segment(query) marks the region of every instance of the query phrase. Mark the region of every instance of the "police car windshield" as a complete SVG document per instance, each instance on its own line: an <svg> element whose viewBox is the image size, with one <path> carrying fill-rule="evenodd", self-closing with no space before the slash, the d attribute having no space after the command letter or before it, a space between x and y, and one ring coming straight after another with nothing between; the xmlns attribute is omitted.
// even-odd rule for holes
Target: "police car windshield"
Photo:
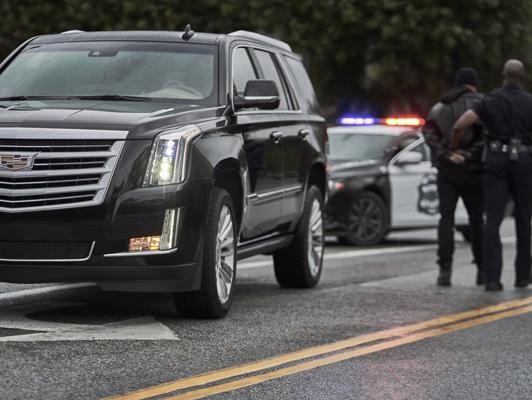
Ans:
<svg viewBox="0 0 532 400"><path fill-rule="evenodd" d="M334 133L329 136L330 148L329 158L334 161L369 160L375 160L382 159L385 155L387 150L396 136L392 135L372 134Z"/></svg>
<svg viewBox="0 0 532 400"><path fill-rule="evenodd" d="M31 45L15 58L0 75L0 99L17 101L31 99L50 100L68 98L87 100L99 99L112 101L133 99L151 101L158 99L182 103L213 106L217 104L216 70L216 46L172 43L98 41L100 42L77 42Z"/></svg>

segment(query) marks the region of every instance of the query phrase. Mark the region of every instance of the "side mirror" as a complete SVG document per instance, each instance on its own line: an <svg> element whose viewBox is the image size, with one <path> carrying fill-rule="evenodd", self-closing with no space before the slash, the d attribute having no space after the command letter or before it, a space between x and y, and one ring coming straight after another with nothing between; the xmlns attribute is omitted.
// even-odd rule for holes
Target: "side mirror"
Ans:
<svg viewBox="0 0 532 400"><path fill-rule="evenodd" d="M243 97L239 96L234 96L234 104L235 110L246 108L257 108L267 110L273 110L279 107L280 101L279 92L276 83L271 80L249 80L246 85L244 95Z"/></svg>
<svg viewBox="0 0 532 400"><path fill-rule="evenodd" d="M398 157L395 164L399 165L416 164L420 163L423 159L423 155L421 153L413 151L406 151L408 152L401 153Z"/></svg>

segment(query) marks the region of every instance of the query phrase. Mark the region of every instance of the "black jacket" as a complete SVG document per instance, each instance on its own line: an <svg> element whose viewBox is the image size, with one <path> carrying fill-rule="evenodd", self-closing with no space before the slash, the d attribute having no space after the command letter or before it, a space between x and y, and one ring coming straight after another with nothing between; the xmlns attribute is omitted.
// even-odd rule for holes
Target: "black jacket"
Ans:
<svg viewBox="0 0 532 400"><path fill-rule="evenodd" d="M484 97L480 94L473 91L466 86L459 86L451 89L441 97L440 101L434 105L429 114L425 125L422 130L428 144L431 149L433 163L439 169L444 169L453 171L457 170L481 168L481 159L483 143L483 134L481 125L475 125L467 129L459 146L459 150L462 150L466 155L466 165L460 166L451 163L448 159L449 149L449 141L454 124L463 113L470 109Z"/></svg>
<svg viewBox="0 0 532 400"><path fill-rule="evenodd" d="M511 138L521 139L526 145L532 145L532 95L515 83L507 83L484 98L473 107L473 111L478 115L480 119L486 126L490 134L489 140L499 140L507 143Z"/></svg>

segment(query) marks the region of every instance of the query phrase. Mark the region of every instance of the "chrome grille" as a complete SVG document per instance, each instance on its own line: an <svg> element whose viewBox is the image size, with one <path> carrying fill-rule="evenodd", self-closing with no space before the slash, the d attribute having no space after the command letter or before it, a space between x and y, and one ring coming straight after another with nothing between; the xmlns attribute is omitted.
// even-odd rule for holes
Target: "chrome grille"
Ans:
<svg viewBox="0 0 532 400"><path fill-rule="evenodd" d="M5 135L6 128L0 128L0 154L15 155L22 153L36 153L31 169L13 170L0 169L0 212L25 212L51 209L80 207L101 204L103 201L124 143L125 133L105 134L97 133L81 135L74 131L70 136L67 132L38 135L34 129L27 139L24 134ZM52 137L49 139L40 139L44 137ZM97 138L104 135L105 139ZM90 136L97 136L92 140Z"/></svg>

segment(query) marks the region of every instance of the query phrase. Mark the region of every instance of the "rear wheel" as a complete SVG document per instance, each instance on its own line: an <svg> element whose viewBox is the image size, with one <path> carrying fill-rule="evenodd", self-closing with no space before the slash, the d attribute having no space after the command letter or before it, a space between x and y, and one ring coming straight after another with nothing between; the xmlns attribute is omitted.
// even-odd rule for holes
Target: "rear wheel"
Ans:
<svg viewBox="0 0 532 400"><path fill-rule="evenodd" d="M175 300L176 308L181 315L196 318L223 318L228 312L232 302L236 272L236 232L235 215L231 197L224 189L214 188L212 194L206 222L201 288L198 292L181 293L175 294Z"/></svg>
<svg viewBox="0 0 532 400"><path fill-rule="evenodd" d="M324 243L323 212L323 202L321 193L317 187L311 186L307 194L303 212L293 241L290 247L275 252L273 256L274 262L275 275L278 282L281 287L292 288L309 288L315 286L319 281L321 275L323 263Z"/></svg>
<svg viewBox="0 0 532 400"><path fill-rule="evenodd" d="M352 202L349 209L348 219L346 224L347 228L344 236L339 237L340 243L349 245L362 246L370 246L381 242L385 237L387 233L387 216L386 207L382 199L373 192L365 191L356 197Z"/></svg>

